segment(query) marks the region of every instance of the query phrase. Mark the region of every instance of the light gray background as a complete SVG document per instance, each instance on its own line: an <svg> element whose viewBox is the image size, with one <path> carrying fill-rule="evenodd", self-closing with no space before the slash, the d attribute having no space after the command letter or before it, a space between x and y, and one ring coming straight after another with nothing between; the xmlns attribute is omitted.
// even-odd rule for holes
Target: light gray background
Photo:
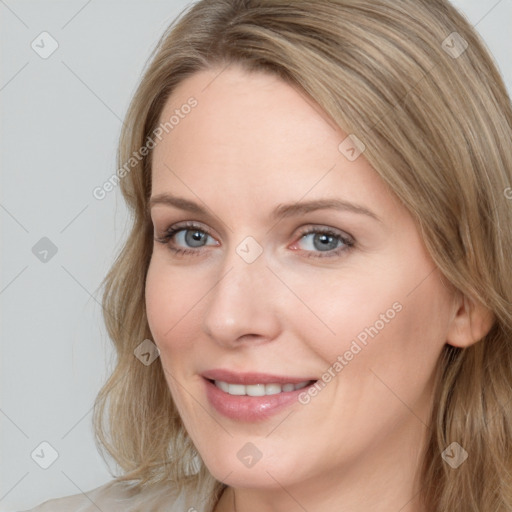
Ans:
<svg viewBox="0 0 512 512"><path fill-rule="evenodd" d="M112 479L94 444L90 420L93 399L112 368L112 352L102 323L99 286L127 232L127 214L118 189L99 202L91 193L115 172L115 152L122 119L147 58L164 29L189 2L181 0L155 1L74 0L34 1L0 0L0 46L2 57L0 88L2 129L0 137L2 164L0 206L1 246L1 300L0 512L26 509L48 499L89 490ZM512 0L457 0L453 3L462 10L482 35L498 63L508 87L512 91L511 34ZM50 58L42 59L31 47L31 42L45 30L60 44ZM41 469L30 455L44 440L52 445L59 456L48 469ZM50 238L58 252L46 262L38 260L31 249L42 237Z"/></svg>

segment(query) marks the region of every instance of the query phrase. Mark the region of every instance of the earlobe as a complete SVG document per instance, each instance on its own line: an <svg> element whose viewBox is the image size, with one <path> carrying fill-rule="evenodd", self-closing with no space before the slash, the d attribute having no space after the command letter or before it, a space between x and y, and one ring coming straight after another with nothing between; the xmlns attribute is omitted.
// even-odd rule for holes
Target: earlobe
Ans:
<svg viewBox="0 0 512 512"><path fill-rule="evenodd" d="M495 316L492 311L482 304L461 294L457 310L448 331L447 338L447 343L455 347L466 348L480 341L491 329L495 321Z"/></svg>

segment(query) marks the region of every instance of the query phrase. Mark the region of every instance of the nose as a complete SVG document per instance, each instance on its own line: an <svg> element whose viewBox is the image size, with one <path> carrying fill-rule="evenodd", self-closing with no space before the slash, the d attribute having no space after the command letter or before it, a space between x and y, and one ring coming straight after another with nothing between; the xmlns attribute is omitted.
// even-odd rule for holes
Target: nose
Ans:
<svg viewBox="0 0 512 512"><path fill-rule="evenodd" d="M279 282L267 266L266 260L262 253L255 261L248 263L233 249L225 259L216 281L208 296L208 302L204 313L202 325L203 330L212 340L226 348L235 348L247 343L263 343L271 341L277 337L280 329L278 311Z"/></svg>

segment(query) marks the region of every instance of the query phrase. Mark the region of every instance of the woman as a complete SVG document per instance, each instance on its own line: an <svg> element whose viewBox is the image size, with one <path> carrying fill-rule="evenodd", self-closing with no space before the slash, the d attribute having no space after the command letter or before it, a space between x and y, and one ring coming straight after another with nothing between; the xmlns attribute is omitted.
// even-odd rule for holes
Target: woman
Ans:
<svg viewBox="0 0 512 512"><path fill-rule="evenodd" d="M133 214L133 230L105 281L104 318L118 354L118 365L96 401L95 422L99 444L121 467L120 477L90 492L47 502L33 511L148 510L221 512L298 511L506 512L512 510L512 313L511 251L512 109L503 81L475 30L447 1L391 0L203 0L191 6L161 39L130 106L120 144L118 182Z"/></svg>

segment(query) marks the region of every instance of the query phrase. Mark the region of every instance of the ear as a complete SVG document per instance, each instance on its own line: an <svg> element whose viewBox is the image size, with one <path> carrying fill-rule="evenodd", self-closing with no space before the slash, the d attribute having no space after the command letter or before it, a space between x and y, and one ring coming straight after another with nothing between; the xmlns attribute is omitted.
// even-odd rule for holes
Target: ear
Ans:
<svg viewBox="0 0 512 512"><path fill-rule="evenodd" d="M460 292L456 301L456 312L449 327L446 343L456 347L465 348L478 342L489 332L495 321L495 316L493 312L479 302L469 298Z"/></svg>

